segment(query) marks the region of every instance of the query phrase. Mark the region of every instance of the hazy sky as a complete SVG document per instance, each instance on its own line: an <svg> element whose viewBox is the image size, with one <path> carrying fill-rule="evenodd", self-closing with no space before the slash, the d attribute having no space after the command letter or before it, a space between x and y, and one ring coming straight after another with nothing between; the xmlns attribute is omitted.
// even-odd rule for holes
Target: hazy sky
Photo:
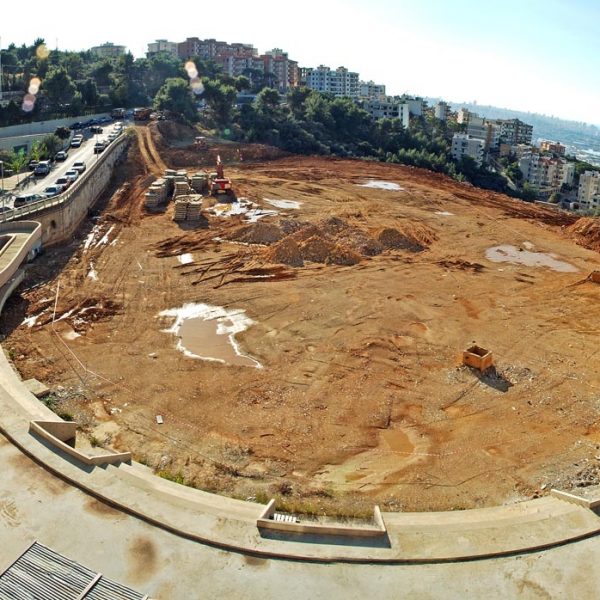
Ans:
<svg viewBox="0 0 600 600"><path fill-rule="evenodd" d="M345 66L360 73L361 78L387 84L388 94L410 93L530 111L600 124L600 0L329 0L293 2L260 1L194 2L175 0L171 2L111 0L96 3L68 1L29 0L24 6L13 2L3 6L0 33L2 48L13 42L30 44L37 37L43 37L51 48L80 50L108 41L125 45L137 56L144 56L148 43L158 38L181 42L187 37L214 38L225 41L253 43L261 52L279 46L303 66Z"/></svg>

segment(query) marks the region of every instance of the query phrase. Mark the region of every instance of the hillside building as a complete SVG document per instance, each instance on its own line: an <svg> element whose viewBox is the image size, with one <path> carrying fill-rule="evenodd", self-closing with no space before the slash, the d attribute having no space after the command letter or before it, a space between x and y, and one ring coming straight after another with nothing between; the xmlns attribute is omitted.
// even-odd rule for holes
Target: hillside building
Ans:
<svg viewBox="0 0 600 600"><path fill-rule="evenodd" d="M126 50L126 47L122 45L116 45L107 41L106 43L101 45L90 48L90 51L99 57L104 58L109 58L113 59L125 54Z"/></svg>
<svg viewBox="0 0 600 600"><path fill-rule="evenodd" d="M446 122L450 115L451 110L449 105L445 101L440 101L435 105L434 114L436 119Z"/></svg>
<svg viewBox="0 0 600 600"><path fill-rule="evenodd" d="M581 209L596 210L600 208L600 172L596 171L587 171L580 175L577 199Z"/></svg>
<svg viewBox="0 0 600 600"><path fill-rule="evenodd" d="M359 98L367 100L380 100L385 99L386 95L386 86L382 84L375 84L373 81L365 82L360 81L359 84Z"/></svg>
<svg viewBox="0 0 600 600"><path fill-rule="evenodd" d="M393 118L400 119L404 128L409 128L410 113L408 104L400 101L392 97L387 97L379 100L367 100L363 102L363 107L374 119L387 118Z"/></svg>
<svg viewBox="0 0 600 600"><path fill-rule="evenodd" d="M176 42L172 42L162 39L160 39L148 44L148 49L146 54L148 58L160 53L165 53L178 58L178 45Z"/></svg>
<svg viewBox="0 0 600 600"><path fill-rule="evenodd" d="M482 166L485 148L485 143L483 140L472 137L466 134L457 133L453 135L451 152L454 160L459 161L465 156L472 158L478 166Z"/></svg>
<svg viewBox="0 0 600 600"><path fill-rule="evenodd" d="M322 65L316 68L305 68L302 72L304 82L307 87L314 90L325 93L331 93L338 97L348 97L354 99L359 99L359 73L353 72L342 66L334 70Z"/></svg>

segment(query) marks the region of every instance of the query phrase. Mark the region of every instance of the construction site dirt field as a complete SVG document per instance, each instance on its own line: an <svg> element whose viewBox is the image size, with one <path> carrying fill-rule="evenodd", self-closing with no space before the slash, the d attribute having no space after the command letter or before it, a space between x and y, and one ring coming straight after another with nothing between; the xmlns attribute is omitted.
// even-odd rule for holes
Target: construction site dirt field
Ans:
<svg viewBox="0 0 600 600"><path fill-rule="evenodd" d="M594 244L587 221L487 192L417 169L362 161L292 156L225 167L240 202L214 207L197 226L174 223L172 202L163 213L145 214L143 190L169 161L168 147L159 158L146 128L138 128L142 153L133 146L110 194L102 200L98 214L70 245L49 250L30 267L23 289L8 302L2 317L3 346L24 379L36 377L54 392L46 402L83 425L80 443L126 449L166 477L214 492L263 501L276 496L288 510L368 514L376 502L385 510L440 510L487 506L535 497L555 488L600 483L600 285L585 278L600 267L600 254L576 242ZM474 343L493 352L495 368L482 374L461 364L462 351ZM177 149L179 163L187 155L190 173L203 162L202 154Z"/></svg>

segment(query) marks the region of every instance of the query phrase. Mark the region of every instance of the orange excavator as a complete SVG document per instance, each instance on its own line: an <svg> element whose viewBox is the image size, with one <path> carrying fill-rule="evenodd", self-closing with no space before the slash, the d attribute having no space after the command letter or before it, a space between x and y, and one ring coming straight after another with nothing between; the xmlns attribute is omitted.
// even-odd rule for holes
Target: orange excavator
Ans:
<svg viewBox="0 0 600 600"><path fill-rule="evenodd" d="M212 195L219 195L224 194L233 197L233 191L231 181L224 176L224 168L220 156L217 156L216 171L210 174L210 189Z"/></svg>

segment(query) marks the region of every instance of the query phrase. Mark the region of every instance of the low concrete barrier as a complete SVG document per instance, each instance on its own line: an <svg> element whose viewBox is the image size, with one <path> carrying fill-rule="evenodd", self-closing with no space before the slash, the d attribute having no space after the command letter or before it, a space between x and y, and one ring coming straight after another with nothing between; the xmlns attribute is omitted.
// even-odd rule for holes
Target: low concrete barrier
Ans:
<svg viewBox="0 0 600 600"><path fill-rule="evenodd" d="M387 531L381 512L378 506L374 506L374 526L368 527L361 527L349 525L341 525L304 522L292 522L275 520L276 507L276 503L275 499L271 499L257 520L257 527L281 532L302 534L349 537L374 537L386 535Z"/></svg>
<svg viewBox="0 0 600 600"><path fill-rule="evenodd" d="M63 452L78 460L85 465L100 466L125 462L130 462L132 457L130 452L120 453L110 453L99 455L88 455L66 443L76 437L77 424L73 422L57 421L31 421L29 427L29 432L38 436L47 441Z"/></svg>

